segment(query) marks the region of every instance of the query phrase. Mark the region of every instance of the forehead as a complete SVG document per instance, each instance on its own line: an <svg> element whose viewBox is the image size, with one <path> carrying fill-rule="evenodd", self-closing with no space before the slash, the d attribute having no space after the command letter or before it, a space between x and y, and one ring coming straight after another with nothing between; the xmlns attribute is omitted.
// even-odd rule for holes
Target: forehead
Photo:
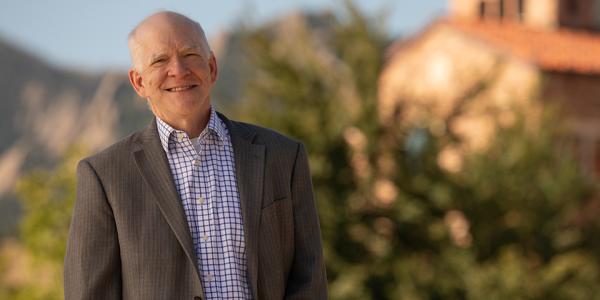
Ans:
<svg viewBox="0 0 600 300"><path fill-rule="evenodd" d="M195 46L200 46L200 42L201 40L198 32L192 28L181 26L166 26L162 27L156 26L153 28L148 28L141 33L139 39L140 44L147 46L159 46L168 47L181 46L185 45L190 47Z"/></svg>
<svg viewBox="0 0 600 300"><path fill-rule="evenodd" d="M162 51L175 50L179 50L185 48L201 48L203 42L198 29L190 25L186 24L158 23L142 28L138 34L136 34L136 41L140 46L146 50Z"/></svg>

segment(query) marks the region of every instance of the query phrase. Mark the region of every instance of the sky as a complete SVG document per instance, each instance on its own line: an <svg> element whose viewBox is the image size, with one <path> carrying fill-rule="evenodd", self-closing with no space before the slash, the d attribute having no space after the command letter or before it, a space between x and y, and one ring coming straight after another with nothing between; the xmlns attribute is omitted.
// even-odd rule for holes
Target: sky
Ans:
<svg viewBox="0 0 600 300"><path fill-rule="evenodd" d="M260 24L291 12L300 10L315 11L329 9L338 12L342 6L342 0L220 0L216 1L194 0L107 0L93 1L71 0L0 0L2 4L0 11L0 38L29 52L56 66L65 68L92 71L101 71L109 69L124 69L129 67L129 57L126 42L127 33L145 17L157 11L166 9L180 12L201 23L209 38L240 23L249 24ZM394 36L405 36L415 33L433 19L445 14L448 0L355 0L354 2L366 13L372 15L387 14L386 29Z"/></svg>

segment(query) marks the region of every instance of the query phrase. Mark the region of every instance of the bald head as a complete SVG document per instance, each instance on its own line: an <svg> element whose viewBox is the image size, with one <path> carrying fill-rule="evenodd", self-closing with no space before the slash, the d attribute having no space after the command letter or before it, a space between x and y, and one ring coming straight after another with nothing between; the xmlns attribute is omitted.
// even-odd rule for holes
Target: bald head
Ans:
<svg viewBox="0 0 600 300"><path fill-rule="evenodd" d="M211 51L204 31L199 23L179 13L168 11L161 11L150 16L141 21L128 35L128 45L132 62L132 67L138 71L142 66L139 55L140 49L149 37L165 30L172 29L182 34L186 34L198 42L207 56L209 56Z"/></svg>

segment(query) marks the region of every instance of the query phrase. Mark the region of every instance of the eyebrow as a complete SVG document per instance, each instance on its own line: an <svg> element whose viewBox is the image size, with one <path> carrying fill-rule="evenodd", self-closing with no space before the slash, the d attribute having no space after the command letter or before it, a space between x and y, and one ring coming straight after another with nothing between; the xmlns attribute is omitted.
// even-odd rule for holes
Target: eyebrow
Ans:
<svg viewBox="0 0 600 300"><path fill-rule="evenodd" d="M182 48L180 52L195 51L199 51L200 49L200 47L188 46L186 46Z"/></svg>
<svg viewBox="0 0 600 300"><path fill-rule="evenodd" d="M160 54L156 54L152 56L150 62L151 64L162 58L166 57L166 54L162 53L158 53Z"/></svg>
<svg viewBox="0 0 600 300"><path fill-rule="evenodd" d="M151 65L158 60L164 58L168 58L168 55L162 52L158 53L151 56L150 65ZM185 46L178 52L182 52L197 51L199 52L203 49L199 46Z"/></svg>

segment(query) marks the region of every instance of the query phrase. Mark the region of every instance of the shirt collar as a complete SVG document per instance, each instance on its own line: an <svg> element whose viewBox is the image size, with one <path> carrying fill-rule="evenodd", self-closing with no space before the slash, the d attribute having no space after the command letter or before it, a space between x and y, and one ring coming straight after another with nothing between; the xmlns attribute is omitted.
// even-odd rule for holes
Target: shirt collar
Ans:
<svg viewBox="0 0 600 300"><path fill-rule="evenodd" d="M209 120L205 129L200 133L199 138L201 139L205 138L207 134L214 133L218 139L220 143L224 142L226 138L226 130L222 121L218 116L216 112L211 105L210 111L210 115ZM168 154L169 150L169 142L175 142L177 139L176 135L181 134L187 138L187 134L183 131L175 129L167 123L158 117L156 117L157 127L159 135L160 140L163 148Z"/></svg>
<svg viewBox="0 0 600 300"><path fill-rule="evenodd" d="M209 121L207 125L207 127L211 132L215 133L220 142L221 142L225 141L226 137L226 131L224 122L220 119L213 107L211 105L211 111ZM200 138L202 138L205 133L206 129L200 134Z"/></svg>

